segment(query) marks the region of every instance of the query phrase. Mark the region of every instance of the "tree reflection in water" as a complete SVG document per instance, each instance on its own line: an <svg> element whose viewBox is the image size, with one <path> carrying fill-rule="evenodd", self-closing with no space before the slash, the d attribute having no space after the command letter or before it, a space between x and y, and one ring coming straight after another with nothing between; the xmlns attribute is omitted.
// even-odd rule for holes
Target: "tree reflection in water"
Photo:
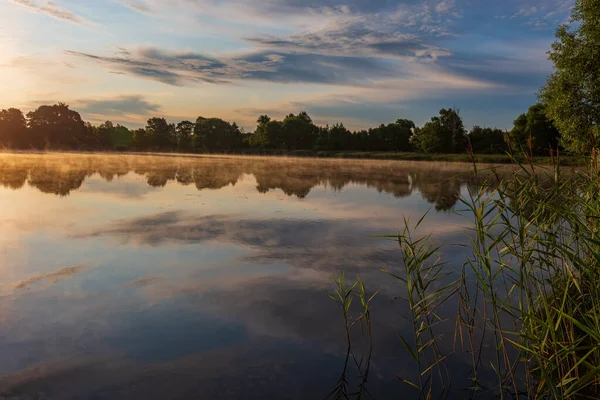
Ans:
<svg viewBox="0 0 600 400"><path fill-rule="evenodd" d="M279 189L288 196L304 198L316 187L321 185L339 192L349 185L363 185L400 198L407 197L416 191L439 211L451 210L458 201L463 186L473 187L481 185L485 181L496 181L496 176L491 173L481 173L476 177L472 172L471 166L463 164L416 162L296 159L283 158L215 157L197 157L118 155L5 154L0 156L0 186L17 190L27 184L43 192L67 197L72 191L79 189L86 179L96 174L108 182L131 173L144 177L151 187L163 187L170 182L186 185L195 184L198 190L215 190L236 184L244 174L253 175L257 183L256 189L260 194Z"/></svg>

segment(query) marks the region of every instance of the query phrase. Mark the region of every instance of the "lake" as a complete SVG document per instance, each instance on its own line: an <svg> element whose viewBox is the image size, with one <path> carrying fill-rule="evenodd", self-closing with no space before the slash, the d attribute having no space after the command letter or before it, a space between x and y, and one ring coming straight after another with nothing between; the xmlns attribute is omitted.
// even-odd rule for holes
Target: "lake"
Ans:
<svg viewBox="0 0 600 400"><path fill-rule="evenodd" d="M0 397L31 399L188 399L192 398L215 399L313 399L325 398L335 388L344 366L346 351L342 313L330 296L336 290L333 277L345 273L349 281L360 275L370 293L380 290L373 303L373 347L368 388L373 398L419 397L396 377L414 378L415 366L397 336L410 331L403 317L407 306L395 298L405 292L401 284L380 270L402 271L402 256L397 241L381 238L403 229L405 218L415 222L430 209L418 232L431 233L440 243L465 243L467 218L456 213L459 197L480 186L486 174L475 177L469 164L266 158L66 154L5 154L0 156ZM468 360L458 356L448 361L459 387L468 380ZM446 257L459 263L467 256L460 246L444 249ZM447 332L447 347L453 347L453 332Z"/></svg>

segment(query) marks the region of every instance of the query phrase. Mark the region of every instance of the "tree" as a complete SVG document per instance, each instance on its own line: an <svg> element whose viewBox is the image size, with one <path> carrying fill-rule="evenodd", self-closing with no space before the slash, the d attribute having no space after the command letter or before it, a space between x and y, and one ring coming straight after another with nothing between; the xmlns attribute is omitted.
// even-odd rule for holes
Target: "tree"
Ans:
<svg viewBox="0 0 600 400"><path fill-rule="evenodd" d="M440 153L446 151L451 148L451 137L444 135L444 131L439 118L437 117L433 117L430 122L428 122L421 128L416 129L412 138L412 141L417 151L425 153Z"/></svg>
<svg viewBox="0 0 600 400"><path fill-rule="evenodd" d="M561 133L561 143L564 148L573 152L588 152L597 145L597 140L600 135L600 2L596 0L577 0L572 11L571 25L563 25L558 28L555 41L549 54L549 58L554 64L554 71L540 92L539 97L545 108L547 114Z"/></svg>
<svg viewBox="0 0 600 400"><path fill-rule="evenodd" d="M37 146L55 146L69 148L77 147L85 141L86 131L85 125L79 113L68 108L70 107L62 102L52 106L44 105L33 111L27 114L29 128L31 132L33 140Z"/></svg>
<svg viewBox="0 0 600 400"><path fill-rule="evenodd" d="M557 129L547 117L544 108L543 104L537 104L530 107L527 113L519 116L514 122L514 126L509 135L511 145L513 149L518 151L531 149L535 154L547 154L550 149L557 149L560 136Z"/></svg>
<svg viewBox="0 0 600 400"><path fill-rule="evenodd" d="M154 143L159 149L163 149L171 147L174 142L175 132L175 127L173 124L169 124L164 118L155 118L148 119L146 130L148 135L154 138Z"/></svg>
<svg viewBox="0 0 600 400"><path fill-rule="evenodd" d="M297 149L312 149L317 141L318 128L313 123L311 119L306 112L302 112L297 116L290 114L284 119L283 124L284 138L283 147L290 150Z"/></svg>
<svg viewBox="0 0 600 400"><path fill-rule="evenodd" d="M132 143L135 148L139 150L146 150L154 147L154 137L147 132L146 129L141 128L134 131L133 134L133 138Z"/></svg>
<svg viewBox="0 0 600 400"><path fill-rule="evenodd" d="M399 119L394 123L397 125L403 128L411 130L416 128L416 127L415 123L411 120L405 119Z"/></svg>
<svg viewBox="0 0 600 400"><path fill-rule="evenodd" d="M177 144L177 148L181 150L185 150L191 148L194 128L194 123L186 120L187 121L182 121L178 123L175 129L175 143Z"/></svg>
<svg viewBox="0 0 600 400"><path fill-rule="evenodd" d="M378 151L408 151L410 148L410 139L415 127L414 122L407 120L397 120L396 123L385 125L382 124L377 128L369 130L369 141L371 144L371 149Z"/></svg>
<svg viewBox="0 0 600 400"><path fill-rule="evenodd" d="M0 111L0 147L25 148L29 143L29 139L27 136L27 122L21 110L14 108L4 109Z"/></svg>
<svg viewBox="0 0 600 400"><path fill-rule="evenodd" d="M107 121L93 129L93 138L87 141L96 147L99 147L103 149L120 150L124 150L130 148L134 142L134 133L127 128L119 124L115 125L110 121Z"/></svg>
<svg viewBox="0 0 600 400"><path fill-rule="evenodd" d="M465 146L467 142L466 133L462 119L459 114L459 110L453 108L449 109L444 109L440 110L440 119L444 135L451 135L451 144L452 153L461 152L465 150Z"/></svg>
<svg viewBox="0 0 600 400"><path fill-rule="evenodd" d="M283 124L281 121L270 120L263 120L261 124L260 119L256 131L251 135L250 142L251 146L256 147L274 149L281 149L285 148Z"/></svg>
<svg viewBox="0 0 600 400"><path fill-rule="evenodd" d="M112 146L111 139L111 134L114 127L113 123L111 121L107 121L97 127L95 131L95 141L97 145L104 149L108 148Z"/></svg>
<svg viewBox="0 0 600 400"><path fill-rule="evenodd" d="M131 147L133 143L133 132L126 127L118 124L111 130L109 137L112 148L118 150L125 150Z"/></svg>
<svg viewBox="0 0 600 400"><path fill-rule="evenodd" d="M433 117L430 122L426 123L424 127L420 129L415 129L412 139L413 144L419 151L427 153L447 153L464 151L467 141L466 132L461 118L458 111L454 109L442 109L439 113L439 117Z"/></svg>
<svg viewBox="0 0 600 400"><path fill-rule="evenodd" d="M468 136L470 145L473 152L476 153L488 154L503 153L507 151L508 149L505 139L505 135L502 130L495 128L489 128L487 127L483 128L479 126L474 126Z"/></svg>
<svg viewBox="0 0 600 400"><path fill-rule="evenodd" d="M315 149L320 150L345 150L350 148L351 137L352 133L341 123L337 123L331 127L327 126L323 128L318 128L317 138L315 146Z"/></svg>
<svg viewBox="0 0 600 400"><path fill-rule="evenodd" d="M199 117L196 122L194 128L194 147L205 151L238 149L241 145L242 139L240 130L233 127L230 123L218 118L208 118Z"/></svg>
<svg viewBox="0 0 600 400"><path fill-rule="evenodd" d="M308 115L306 111L302 111L298 114L298 118L304 121L309 124L313 124L313 122L312 118Z"/></svg>
<svg viewBox="0 0 600 400"><path fill-rule="evenodd" d="M271 120L271 118L267 115L261 115L257 120L257 124L262 125L264 125L270 122Z"/></svg>

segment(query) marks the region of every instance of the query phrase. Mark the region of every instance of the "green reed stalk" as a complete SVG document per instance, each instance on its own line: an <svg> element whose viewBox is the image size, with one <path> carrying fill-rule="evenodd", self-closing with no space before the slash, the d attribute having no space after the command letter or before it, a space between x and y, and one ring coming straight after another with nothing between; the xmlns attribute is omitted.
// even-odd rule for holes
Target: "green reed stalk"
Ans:
<svg viewBox="0 0 600 400"><path fill-rule="evenodd" d="M586 172L563 176L557 165L548 176L531 162L527 165L518 164L518 169L509 177L494 185L486 185L461 200L465 209L460 211L473 224L467 232L471 254L462 265L452 266L439 257L445 247L434 243L430 235L413 238L425 216L414 226L404 221L405 228L397 238L403 257L404 269L399 272L383 271L403 284L407 293L405 298L409 311L407 317L412 328L412 338L399 337L415 364L419 375L416 381L401 380L418 389L420 398L431 398L435 392L452 384L444 363L456 353L467 352L471 361L471 386L467 389L470 399L481 391L499 398L560 399L600 399L600 177L594 163ZM449 354L442 353L439 329L448 322L455 326L454 351ZM440 316L436 310L449 301L457 302L457 318L451 321ZM496 380L494 384L484 380L484 371L492 372Z"/></svg>

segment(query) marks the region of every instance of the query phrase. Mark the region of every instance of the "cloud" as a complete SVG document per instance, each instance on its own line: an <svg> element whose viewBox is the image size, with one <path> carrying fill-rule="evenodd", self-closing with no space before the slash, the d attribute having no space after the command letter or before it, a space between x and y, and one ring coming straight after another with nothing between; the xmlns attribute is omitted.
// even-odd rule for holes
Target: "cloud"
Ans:
<svg viewBox="0 0 600 400"><path fill-rule="evenodd" d="M88 24L91 22L84 18L50 1L46 1L40 4L40 2L35 0L10 0L12 3L49 16L57 19L66 21L77 24Z"/></svg>
<svg viewBox="0 0 600 400"><path fill-rule="evenodd" d="M69 267L65 267L53 272L49 273L42 274L36 275L24 280L18 282L13 285L17 289L22 289L27 288L38 282L49 281L52 283L55 283L62 279L73 276L86 269L88 267L82 266L73 266Z"/></svg>
<svg viewBox="0 0 600 400"><path fill-rule="evenodd" d="M431 69L422 69L422 64L431 64L453 54L439 42L451 34L452 22L461 16L455 0L446 0L442 3L431 1L413 1L391 2L384 0L370 2L359 0L344 2L334 0L326 3L310 0L274 0L258 3L241 0L233 0L222 2L181 0L174 4L180 14L199 16L214 16L221 22L239 17L228 12L233 9L244 8L243 25L248 26L267 15L281 27L284 22L289 25L286 34L273 33L281 30L252 34L252 29L247 29L240 39L254 47L231 54L212 55L193 51L181 52L152 47L133 48L110 55L76 51L66 51L69 55L101 64L115 74L125 74L174 86L183 86L200 83L221 84L239 84L245 81L264 81L276 83L305 83L359 88L373 87L373 83L397 81L396 88L409 80L430 80ZM139 11L160 14L173 13L172 7L166 7L164 2L152 0L135 2L144 9ZM461 81L471 85L467 77ZM123 4L132 7L131 1Z"/></svg>
<svg viewBox="0 0 600 400"><path fill-rule="evenodd" d="M123 3L125 4L125 5L133 10L143 14L149 14L154 10L148 4L140 1L127 1Z"/></svg>
<svg viewBox="0 0 600 400"><path fill-rule="evenodd" d="M139 95L126 95L113 98L97 100L90 99L77 101L76 108L81 112L95 116L118 115L147 115L148 113L155 112L160 110L160 106L157 104L149 102Z"/></svg>
<svg viewBox="0 0 600 400"><path fill-rule="evenodd" d="M537 13L538 11L537 7L533 6L535 7L527 8L522 8L517 11L511 18L528 17Z"/></svg>
<svg viewBox="0 0 600 400"><path fill-rule="evenodd" d="M367 57L346 57L330 55L299 53L279 53L270 51L254 52L218 59L191 52L182 53L170 52L155 48L144 48L129 52L129 55L123 53L110 57L72 51L67 51L68 55L99 63L112 70L116 70L138 77L148 79L175 86L182 86L193 83L227 84L237 80L263 80L282 83L303 82L330 84L346 84L358 86L377 78L398 76L400 71L385 65L378 60Z"/></svg>
<svg viewBox="0 0 600 400"><path fill-rule="evenodd" d="M302 52L318 54L346 56L357 55L383 57L413 58L423 60L436 60L441 56L450 55L449 51L430 44L425 43L414 33L389 32L373 29L359 22L353 22L331 29L325 29L315 32L292 35L286 37L270 36L253 37L245 39L250 43L277 51Z"/></svg>
<svg viewBox="0 0 600 400"><path fill-rule="evenodd" d="M556 26L557 24L564 23L564 19L568 16L576 0L527 0L518 4L518 7L508 14L496 17L501 20L510 19L520 21L525 21L525 25L535 28L539 28L551 26Z"/></svg>
<svg viewBox="0 0 600 400"><path fill-rule="evenodd" d="M382 234L382 225L364 218L354 218L323 220L288 219L284 220L260 220L244 219L226 215L211 215L196 217L188 213L178 212L167 212L121 221L95 230L74 235L73 238L112 237L126 244L153 246L160 246L170 243L197 245L204 242L213 241L225 244L234 244L254 251L244 258L263 264L286 262L305 271L314 270L328 274L344 269L353 273L362 271L368 275L367 269L374 264L379 266L373 272L378 272L381 267L392 268L402 261L395 243L383 241L375 236ZM442 232L436 229L436 237L446 238L463 235L464 227L457 225ZM434 196L441 195L437 185L423 195ZM425 233L432 226L425 226L421 228ZM388 220L387 224L393 229L393 223ZM347 261L353 260L350 266ZM402 224L398 218L397 223Z"/></svg>
<svg viewBox="0 0 600 400"><path fill-rule="evenodd" d="M451 73L461 76L468 76L472 79L495 84L502 87L509 88L513 91L525 89L530 92L534 92L544 81L552 65L547 56L546 51L551 45L551 40L522 40L517 41L495 40L488 40L486 46L478 49L458 51L451 55L440 60L439 65Z"/></svg>

